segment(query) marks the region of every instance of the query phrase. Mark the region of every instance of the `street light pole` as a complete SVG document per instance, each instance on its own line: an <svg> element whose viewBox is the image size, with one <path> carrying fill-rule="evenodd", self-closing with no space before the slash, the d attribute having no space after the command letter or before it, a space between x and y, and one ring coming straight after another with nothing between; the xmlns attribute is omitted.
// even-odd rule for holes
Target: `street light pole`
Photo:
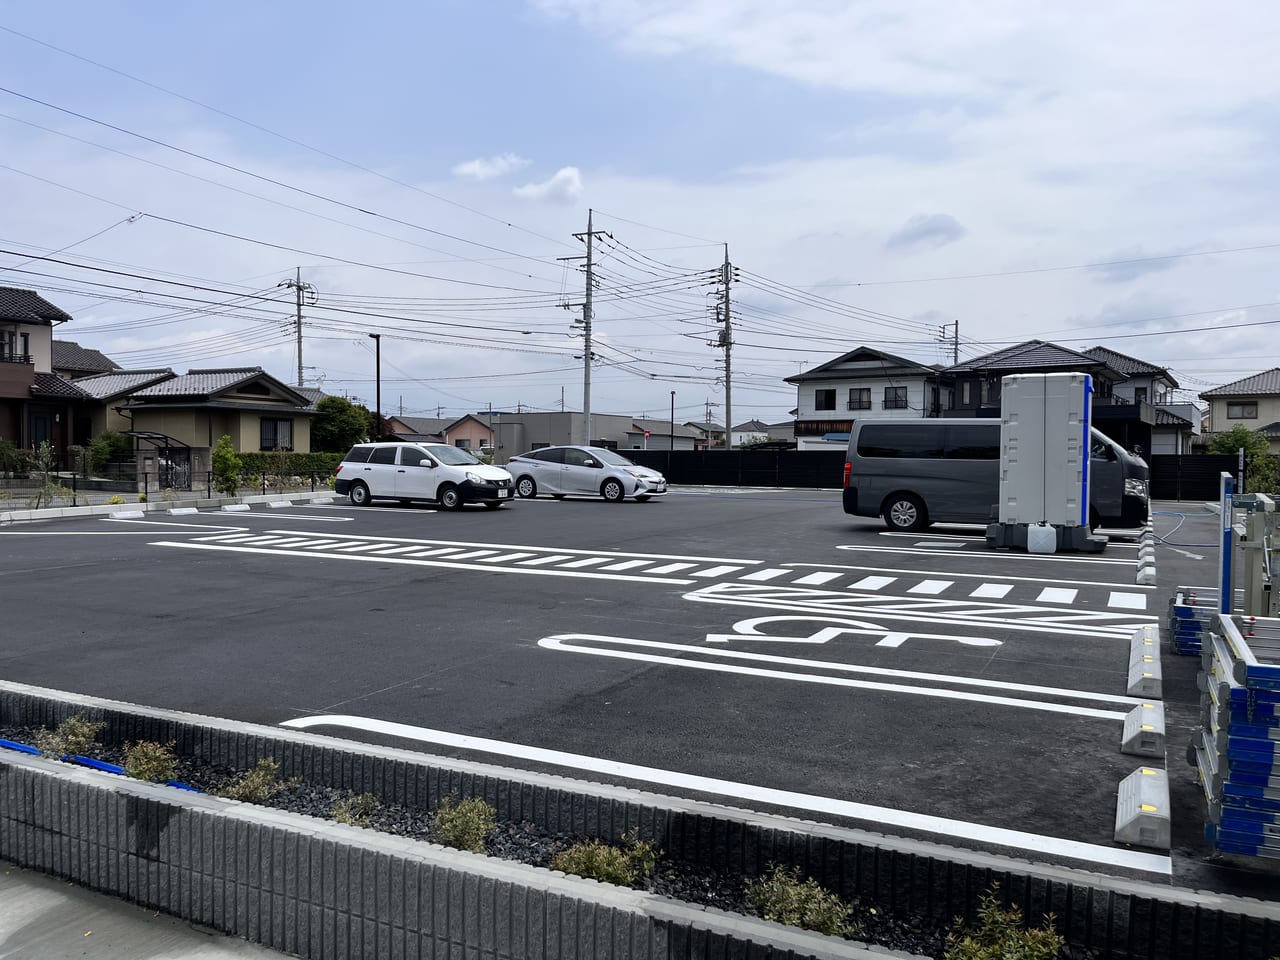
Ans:
<svg viewBox="0 0 1280 960"><path fill-rule="evenodd" d="M369 337L375 340L376 393L375 398L375 441L380 440L382 435L381 412L381 388L380 365L380 343L381 335L376 333L369 333Z"/></svg>
<svg viewBox="0 0 1280 960"><path fill-rule="evenodd" d="M670 436L669 437L669 450L674 450L674 415L676 390L670 391L671 401Z"/></svg>

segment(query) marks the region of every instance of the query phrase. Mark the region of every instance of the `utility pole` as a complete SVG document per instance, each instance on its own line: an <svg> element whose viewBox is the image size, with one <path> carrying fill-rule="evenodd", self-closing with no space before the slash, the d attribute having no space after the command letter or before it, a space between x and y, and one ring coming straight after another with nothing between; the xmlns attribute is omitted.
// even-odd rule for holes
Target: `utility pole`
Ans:
<svg viewBox="0 0 1280 960"><path fill-rule="evenodd" d="M959 363L959 325L957 320L953 324L949 325L945 324L940 327L940 333L939 338L944 344L947 340L947 327L952 326L952 360L954 365Z"/></svg>
<svg viewBox="0 0 1280 960"><path fill-rule="evenodd" d="M303 371L303 319L302 314L304 294L306 295L310 304L315 304L317 296L316 289L311 283L303 283L300 278L300 267L297 267L295 278L282 281L276 285L294 289L296 310L295 315L295 324L297 367L297 385L302 387L304 382Z"/></svg>
<svg viewBox="0 0 1280 960"><path fill-rule="evenodd" d="M369 333L369 337L375 340L376 394L375 404L376 408L375 415L375 441L379 440L382 434L381 395L380 343L381 335L376 333Z"/></svg>
<svg viewBox="0 0 1280 960"><path fill-rule="evenodd" d="M731 360L732 338L730 291L733 269L729 260L727 242L724 246L724 260L722 271L723 297L721 307L721 316L723 327L720 332L720 345L724 350L725 417L725 450L733 448L732 428L732 399Z"/></svg>
<svg viewBox="0 0 1280 960"><path fill-rule="evenodd" d="M573 237L586 242L585 269L585 291L581 324L583 328L584 344L583 360L584 364L583 381L583 443L588 446L591 442L591 364L593 359L592 346L592 300L595 281L593 273L593 240L595 235L613 236L606 231L597 231L593 229L593 211L589 208L587 229L585 233L574 233ZM579 257L565 257L558 260L573 260L584 259ZM566 304L566 308L572 305Z"/></svg>

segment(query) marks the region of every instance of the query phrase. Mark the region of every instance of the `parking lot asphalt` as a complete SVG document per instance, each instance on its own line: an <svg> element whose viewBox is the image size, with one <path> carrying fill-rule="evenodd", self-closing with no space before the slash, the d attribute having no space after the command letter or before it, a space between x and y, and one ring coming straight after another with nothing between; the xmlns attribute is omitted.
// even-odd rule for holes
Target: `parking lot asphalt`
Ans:
<svg viewBox="0 0 1280 960"><path fill-rule="evenodd" d="M7 679L254 722L289 723L332 734L696 796L1102 870L1211 886L1191 822L1176 825L1173 857L1113 844L1116 787L1140 762L1119 752L1123 716L1140 701L1125 695L1130 633L1162 616L1170 588L1136 585L1137 538L1118 534L1102 556L1036 555L987 550L980 528L938 526L920 534L889 534L877 522L845 517L836 491L700 490L643 503L537 499L495 510L301 504L281 510L14 524L0 530L0 576L10 597L0 663ZM1213 568L1184 554L1169 556L1171 574L1185 582ZM1194 817L1194 795L1183 790L1180 816Z"/></svg>

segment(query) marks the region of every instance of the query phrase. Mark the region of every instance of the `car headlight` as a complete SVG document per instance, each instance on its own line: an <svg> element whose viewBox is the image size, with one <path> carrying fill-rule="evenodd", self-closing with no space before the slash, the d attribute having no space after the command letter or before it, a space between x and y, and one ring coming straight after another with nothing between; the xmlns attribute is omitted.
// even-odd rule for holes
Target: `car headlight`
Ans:
<svg viewBox="0 0 1280 960"><path fill-rule="evenodd" d="M1134 478L1125 479L1124 486L1124 494L1127 496L1134 496L1146 498L1148 493L1148 489L1146 481Z"/></svg>
<svg viewBox="0 0 1280 960"><path fill-rule="evenodd" d="M470 471L465 472L465 479L474 483L483 483L488 482L478 474Z"/></svg>

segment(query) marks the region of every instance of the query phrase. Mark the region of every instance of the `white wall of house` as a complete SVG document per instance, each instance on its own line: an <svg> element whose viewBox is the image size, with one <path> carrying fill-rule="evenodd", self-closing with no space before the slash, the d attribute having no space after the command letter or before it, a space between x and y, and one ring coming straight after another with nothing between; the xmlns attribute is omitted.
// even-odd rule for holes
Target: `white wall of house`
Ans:
<svg viewBox="0 0 1280 960"><path fill-rule="evenodd" d="M1280 420L1280 396L1241 396L1237 397L1215 397L1210 399L1208 432L1212 434L1228 431L1237 426L1242 426L1255 431ZM1280 453L1280 441L1272 440L1270 444L1271 453Z"/></svg>
<svg viewBox="0 0 1280 960"><path fill-rule="evenodd" d="M930 404L934 384L932 378L881 378L867 377L858 379L802 382L798 385L797 420L838 420L925 416ZM885 406L886 388L891 389L896 397L901 388L905 388L905 407ZM820 409L818 404L825 400L832 401L834 406ZM864 396L869 400L870 408L858 405ZM862 395L856 391L868 391Z"/></svg>

